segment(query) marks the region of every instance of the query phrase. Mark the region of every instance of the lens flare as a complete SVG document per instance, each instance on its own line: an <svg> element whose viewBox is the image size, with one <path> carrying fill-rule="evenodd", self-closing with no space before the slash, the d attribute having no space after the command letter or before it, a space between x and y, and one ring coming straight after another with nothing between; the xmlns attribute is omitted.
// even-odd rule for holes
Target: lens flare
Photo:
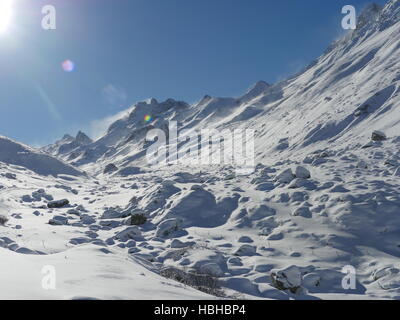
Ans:
<svg viewBox="0 0 400 320"><path fill-rule="evenodd" d="M70 60L64 60L66 61L62 62L62 67L65 72L72 72L74 70L75 66L75 64Z"/></svg>
<svg viewBox="0 0 400 320"><path fill-rule="evenodd" d="M151 115L145 115L144 118L145 123L146 122L150 122L152 119Z"/></svg>
<svg viewBox="0 0 400 320"><path fill-rule="evenodd" d="M12 15L12 0L1 0L0 3L0 33L1 33L5 32L8 28L10 24Z"/></svg>

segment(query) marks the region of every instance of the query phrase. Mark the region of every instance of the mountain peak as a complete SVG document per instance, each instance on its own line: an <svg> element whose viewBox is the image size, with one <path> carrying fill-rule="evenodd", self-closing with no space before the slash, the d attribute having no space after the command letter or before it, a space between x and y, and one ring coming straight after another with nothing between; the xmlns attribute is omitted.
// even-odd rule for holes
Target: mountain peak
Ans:
<svg viewBox="0 0 400 320"><path fill-rule="evenodd" d="M62 138L61 140L74 140L74 139L71 135L67 134L65 134Z"/></svg>
<svg viewBox="0 0 400 320"><path fill-rule="evenodd" d="M263 93L266 89L270 87L270 86L271 85L266 82L261 80L261 81L256 82L247 92L244 96L242 96L240 100L243 101L249 100L254 98L258 96Z"/></svg>
<svg viewBox="0 0 400 320"><path fill-rule="evenodd" d="M88 144L92 143L92 139L89 138L86 134L81 131L80 130L76 136L75 140L80 143L84 144Z"/></svg>
<svg viewBox="0 0 400 320"><path fill-rule="evenodd" d="M269 87L270 85L270 84L262 80L261 80L257 82L256 83L253 87L252 90L259 89L264 89Z"/></svg>

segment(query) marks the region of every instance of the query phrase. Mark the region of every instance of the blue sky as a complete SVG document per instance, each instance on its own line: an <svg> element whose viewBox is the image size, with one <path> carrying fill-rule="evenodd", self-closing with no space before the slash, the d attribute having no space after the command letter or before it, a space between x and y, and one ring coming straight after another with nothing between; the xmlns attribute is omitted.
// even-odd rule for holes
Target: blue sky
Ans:
<svg viewBox="0 0 400 320"><path fill-rule="evenodd" d="M128 108L132 103L152 97L162 100L170 97L191 102L197 101L206 94L214 96L238 96L259 79L272 83L278 81L296 72L320 55L331 42L341 34L341 8L348 3L359 9L366 5L365 1L278 0L43 0L15 0L13 18L10 27L0 38L0 134L28 144L39 145L51 142L66 133L75 134L80 128L92 133L94 120L102 119ZM41 28L41 7L52 3L57 9L57 30L46 31ZM60 64L66 60L74 61L74 72L65 72ZM375 1L381 4L385 1Z"/></svg>

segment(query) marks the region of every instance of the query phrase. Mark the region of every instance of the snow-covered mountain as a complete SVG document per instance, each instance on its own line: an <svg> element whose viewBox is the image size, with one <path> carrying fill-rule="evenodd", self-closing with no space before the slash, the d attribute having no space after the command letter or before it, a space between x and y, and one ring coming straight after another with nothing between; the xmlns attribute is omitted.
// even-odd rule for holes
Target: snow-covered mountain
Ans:
<svg viewBox="0 0 400 320"><path fill-rule="evenodd" d="M215 98L207 96L197 103L192 105L170 99L161 103L153 99L135 104L131 112L111 125L107 133L97 141L69 150L55 150L54 154L78 166L97 163L99 172L109 163L114 163L118 166L139 165L146 165L144 150L150 146L143 141L147 131L156 127L165 130L169 121L178 121L178 130L210 128L224 129L249 128L256 130L256 153L258 162L264 162L272 159L302 156L319 149L331 148L335 146L352 148L357 144L367 142L373 130L382 130L392 137L400 130L398 104L400 72L398 67L400 58L399 1L391 1L383 8L371 4L361 13L357 29L336 42L318 59L314 62L302 73L285 81L272 85L260 81L243 96L235 98ZM154 120L147 124L143 117L148 114ZM282 149L282 140L287 147Z"/></svg>
<svg viewBox="0 0 400 320"><path fill-rule="evenodd" d="M8 284L8 289L0 291L0 297L75 298L248 298L295 299L400 298L400 151L400 0L391 0L383 7L369 5L360 15L357 28L332 44L323 55L298 74L277 84L257 83L242 96L233 98L205 97L195 104L169 99L163 102L152 99L134 104L126 114L112 124L103 136L93 141L81 132L75 138L68 135L38 152L4 138L0 139L0 161L2 173L0 177L0 209L9 219L0 229L0 257L6 267L0 275L0 282ZM256 170L246 175L236 175L233 165L200 165L193 163L151 167L145 156L152 144L144 138L152 128L168 133L170 121L176 121L179 131L199 133L202 129L252 129L255 133ZM45 291L40 286L42 265L54 266L59 278L56 291ZM347 272L354 276L355 287L342 284ZM189 150L192 145L190 141L180 140L180 150ZM72 174L73 166L91 175ZM34 172L23 172L19 166L26 167ZM18 265L18 276L14 272L13 265Z"/></svg>
<svg viewBox="0 0 400 320"><path fill-rule="evenodd" d="M43 148L42 150L47 153L58 156L68 154L70 158L74 150L87 146L93 142L86 134L81 131L79 131L75 138L68 134L64 134L63 138L50 145Z"/></svg>

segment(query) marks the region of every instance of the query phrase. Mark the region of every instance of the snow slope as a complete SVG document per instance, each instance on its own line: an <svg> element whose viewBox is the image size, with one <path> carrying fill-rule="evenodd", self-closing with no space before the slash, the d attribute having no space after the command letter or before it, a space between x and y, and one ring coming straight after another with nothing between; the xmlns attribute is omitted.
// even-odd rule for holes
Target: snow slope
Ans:
<svg viewBox="0 0 400 320"><path fill-rule="evenodd" d="M153 99L135 104L127 113L111 125L102 137L93 142L81 133L75 138L68 136L43 150L87 172L92 176L64 176L44 177L41 171L27 172L16 166L3 164L8 158L0 153L0 211L10 219L0 230L0 253L6 272L0 275L0 282L13 288L0 294L2 298L46 297L59 299L84 298L162 298L335 299L400 299L400 152L399 88L400 84L400 0L391 0L382 8L375 5L368 6L360 16L358 28L332 44L323 55L298 74L287 80L271 85L260 81L241 97L231 98L205 97L193 105L171 99L161 102ZM251 128L255 131L256 169L247 175L237 175L233 165L194 165L190 163L150 168L145 155L151 143L145 141L147 131L157 128L167 131L169 121L176 121L180 130ZM54 265L57 275L56 291L45 290L40 286L43 275L38 272L45 265ZM343 287L343 267L355 270L355 288ZM12 164L32 166L17 149ZM60 208L48 208L48 202L68 198L69 204ZM180 141L180 149L190 148L190 142ZM12 285L12 280L21 274L19 286ZM146 123L144 115L152 115L152 121Z"/></svg>
<svg viewBox="0 0 400 320"><path fill-rule="evenodd" d="M0 162L8 164L20 166L42 175L54 175L63 174L75 176L84 174L67 163L66 163L44 153L36 151L36 150L7 138L0 136Z"/></svg>

